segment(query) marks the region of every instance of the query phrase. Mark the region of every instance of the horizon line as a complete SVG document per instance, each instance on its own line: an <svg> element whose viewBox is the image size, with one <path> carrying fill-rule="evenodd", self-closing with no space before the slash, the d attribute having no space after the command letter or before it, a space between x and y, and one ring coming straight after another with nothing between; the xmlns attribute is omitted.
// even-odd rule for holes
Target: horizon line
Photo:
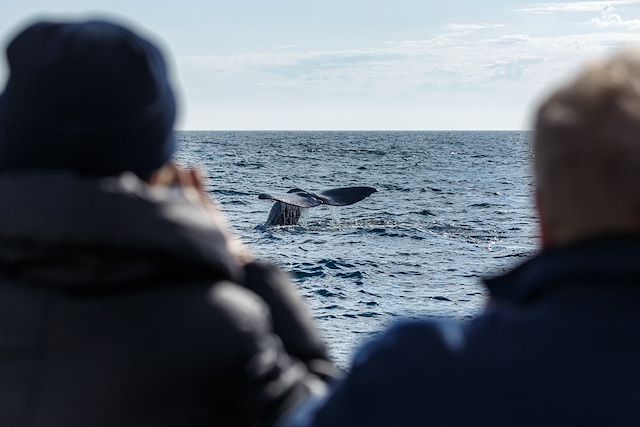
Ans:
<svg viewBox="0 0 640 427"><path fill-rule="evenodd" d="M533 129L175 129L176 132L529 132Z"/></svg>

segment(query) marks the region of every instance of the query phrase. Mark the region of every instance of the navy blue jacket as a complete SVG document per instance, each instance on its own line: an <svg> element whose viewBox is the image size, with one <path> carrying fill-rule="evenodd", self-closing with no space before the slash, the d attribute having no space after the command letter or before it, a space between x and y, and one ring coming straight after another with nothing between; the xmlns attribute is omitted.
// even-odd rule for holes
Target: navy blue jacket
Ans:
<svg viewBox="0 0 640 427"><path fill-rule="evenodd" d="M298 419L293 425L322 427L359 426L543 426L640 425L640 238L600 240L542 253L504 276L487 282L491 298L487 308L477 319L466 324L442 321L415 321L398 325L361 350L356 357L350 373L315 413L307 411L308 420Z"/></svg>

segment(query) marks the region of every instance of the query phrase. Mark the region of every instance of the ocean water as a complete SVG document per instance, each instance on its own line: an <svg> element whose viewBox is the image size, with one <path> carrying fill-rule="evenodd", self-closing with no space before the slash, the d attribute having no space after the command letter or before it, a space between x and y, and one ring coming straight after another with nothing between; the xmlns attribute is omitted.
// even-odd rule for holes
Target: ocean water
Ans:
<svg viewBox="0 0 640 427"><path fill-rule="evenodd" d="M522 261L534 252L537 242L537 221L533 212L533 182L530 163L532 158L527 132L199 132L179 132L179 159L183 164L201 166L208 179L208 190L220 203L235 231L258 258L272 262L289 272L312 312L337 362L344 367L359 344L400 318L443 317L467 319L480 312L487 298L480 278L497 274ZM336 208L322 206L306 210L299 225L267 228L263 226L273 202L257 199L260 192L283 193L295 186L310 191L360 185L373 186L379 191L357 204Z"/></svg>

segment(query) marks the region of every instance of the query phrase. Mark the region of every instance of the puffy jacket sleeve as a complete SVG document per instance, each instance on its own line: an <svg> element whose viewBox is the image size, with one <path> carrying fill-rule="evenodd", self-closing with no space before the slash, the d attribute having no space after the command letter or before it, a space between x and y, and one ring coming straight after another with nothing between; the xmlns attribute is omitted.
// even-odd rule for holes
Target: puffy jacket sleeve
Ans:
<svg viewBox="0 0 640 427"><path fill-rule="evenodd" d="M219 326L224 332L219 343L221 347L226 347L227 380L223 381L226 387L222 394L223 398L221 402L213 402L224 414L228 425L243 426L270 426L280 417L300 402L314 396L323 395L326 391L325 381L309 369L306 364L287 352L280 339L273 329L269 307L255 294L233 283L223 282L215 285L210 292L210 301L223 316Z"/></svg>
<svg viewBox="0 0 640 427"><path fill-rule="evenodd" d="M330 361L326 347L316 327L306 306L294 287L286 273L266 263L254 262L245 266L244 286L259 296L268 306L273 324L273 330L280 339L286 351L296 358L304 362L310 370L328 380L333 379L338 376L338 372L334 364Z"/></svg>

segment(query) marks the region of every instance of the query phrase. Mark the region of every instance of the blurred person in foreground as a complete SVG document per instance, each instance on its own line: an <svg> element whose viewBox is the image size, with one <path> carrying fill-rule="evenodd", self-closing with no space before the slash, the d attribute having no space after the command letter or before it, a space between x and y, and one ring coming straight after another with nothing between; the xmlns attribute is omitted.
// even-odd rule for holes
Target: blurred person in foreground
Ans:
<svg viewBox="0 0 640 427"><path fill-rule="evenodd" d="M350 372L327 400L307 404L289 421L292 426L338 427L343 426L547 426L640 425L640 182L640 53L627 51L605 61L590 65L574 80L556 91L544 102L537 113L533 137L537 203L541 232L541 252L505 275L486 281L491 300L484 312L467 324L445 321L412 321L396 326L358 352Z"/></svg>
<svg viewBox="0 0 640 427"><path fill-rule="evenodd" d="M322 391L333 369L312 322L285 275L273 268L253 261L228 234L221 213L207 199L198 173L173 165L175 103L162 54L152 43L120 25L102 21L66 23L40 22L26 27L7 46L10 75L0 99L0 371L0 426L267 426L301 399Z"/></svg>

